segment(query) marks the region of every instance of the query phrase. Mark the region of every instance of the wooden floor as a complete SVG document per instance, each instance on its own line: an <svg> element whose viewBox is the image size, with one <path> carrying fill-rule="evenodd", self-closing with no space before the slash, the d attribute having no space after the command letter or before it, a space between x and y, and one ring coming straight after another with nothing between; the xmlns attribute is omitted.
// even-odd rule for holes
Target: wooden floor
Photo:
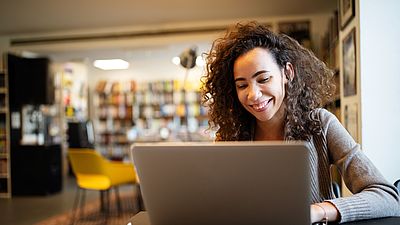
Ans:
<svg viewBox="0 0 400 225"><path fill-rule="evenodd" d="M70 177L64 180L63 190L59 193L46 196L33 196L29 197L25 196L14 196L10 199L0 199L0 225L31 225L45 219L71 210L74 202L76 191L76 184L74 178ZM87 191L87 195L86 200L89 201L99 197L99 191ZM129 188L129 191L133 190L128 187L122 187L120 191L124 191Z"/></svg>

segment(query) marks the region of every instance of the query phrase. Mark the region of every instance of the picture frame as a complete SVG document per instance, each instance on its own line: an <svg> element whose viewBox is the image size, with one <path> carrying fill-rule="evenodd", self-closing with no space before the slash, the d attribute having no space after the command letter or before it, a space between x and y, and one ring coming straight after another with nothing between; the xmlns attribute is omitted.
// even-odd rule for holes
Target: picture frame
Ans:
<svg viewBox="0 0 400 225"><path fill-rule="evenodd" d="M348 103L350 104L345 104L344 109L344 126L349 133L353 138L356 141L358 141L358 104L356 103Z"/></svg>
<svg viewBox="0 0 400 225"><path fill-rule="evenodd" d="M345 97L352 96L357 94L357 80L356 47L356 32L354 27L345 37L342 42L342 54L343 76L343 96Z"/></svg>
<svg viewBox="0 0 400 225"><path fill-rule="evenodd" d="M352 19L355 15L355 1L353 0L339 0L339 16L341 28L343 30Z"/></svg>
<svg viewBox="0 0 400 225"><path fill-rule="evenodd" d="M278 31L279 33L283 33L293 38L299 42L300 44L306 48L311 49L311 34L310 30L311 26L311 22L308 20L301 20L299 21L287 21L279 22L278 25Z"/></svg>

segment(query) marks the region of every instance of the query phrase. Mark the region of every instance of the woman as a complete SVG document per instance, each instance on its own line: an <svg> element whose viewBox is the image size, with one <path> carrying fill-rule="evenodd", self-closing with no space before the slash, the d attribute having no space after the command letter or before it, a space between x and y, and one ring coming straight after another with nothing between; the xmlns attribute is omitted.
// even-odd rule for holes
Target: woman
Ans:
<svg viewBox="0 0 400 225"><path fill-rule="evenodd" d="M275 34L266 27L255 22L244 24L238 24L223 37L214 42L207 59L207 73L203 78L203 90L204 102L209 106L210 126L217 129L217 141L301 140L309 142L310 150L311 186L311 202L310 210L312 223L329 221L346 222L356 220L399 215L400 211L398 190L386 181L360 149L360 145L355 142L334 115L321 107L332 98L335 90L332 72L308 50L304 48L291 38L282 34ZM334 198L329 168L331 164L336 165L349 189L354 195L341 198Z"/></svg>

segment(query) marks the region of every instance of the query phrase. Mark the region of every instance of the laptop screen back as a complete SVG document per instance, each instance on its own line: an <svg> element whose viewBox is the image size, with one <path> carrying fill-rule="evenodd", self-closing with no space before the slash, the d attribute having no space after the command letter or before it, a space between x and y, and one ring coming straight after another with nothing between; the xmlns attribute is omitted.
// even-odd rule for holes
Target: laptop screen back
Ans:
<svg viewBox="0 0 400 225"><path fill-rule="evenodd" d="M132 148L132 157L137 170L145 205L152 225L189 225L195 225L228 224L233 225L250 224L255 225L260 224L309 224L309 184L308 151L306 143L262 142L223 142L219 143L181 143L135 144Z"/></svg>

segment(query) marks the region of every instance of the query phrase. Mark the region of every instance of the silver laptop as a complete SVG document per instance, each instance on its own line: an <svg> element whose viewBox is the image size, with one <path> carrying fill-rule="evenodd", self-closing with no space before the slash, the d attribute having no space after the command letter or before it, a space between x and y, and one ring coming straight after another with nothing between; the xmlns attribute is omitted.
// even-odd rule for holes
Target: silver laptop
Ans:
<svg viewBox="0 0 400 225"><path fill-rule="evenodd" d="M279 142L231 142L209 143L186 143L133 144L132 149L132 158L139 177L145 207L148 213L151 225L264 225L269 224L292 225L309 225L310 206L308 152L307 144L302 142L289 143Z"/></svg>

